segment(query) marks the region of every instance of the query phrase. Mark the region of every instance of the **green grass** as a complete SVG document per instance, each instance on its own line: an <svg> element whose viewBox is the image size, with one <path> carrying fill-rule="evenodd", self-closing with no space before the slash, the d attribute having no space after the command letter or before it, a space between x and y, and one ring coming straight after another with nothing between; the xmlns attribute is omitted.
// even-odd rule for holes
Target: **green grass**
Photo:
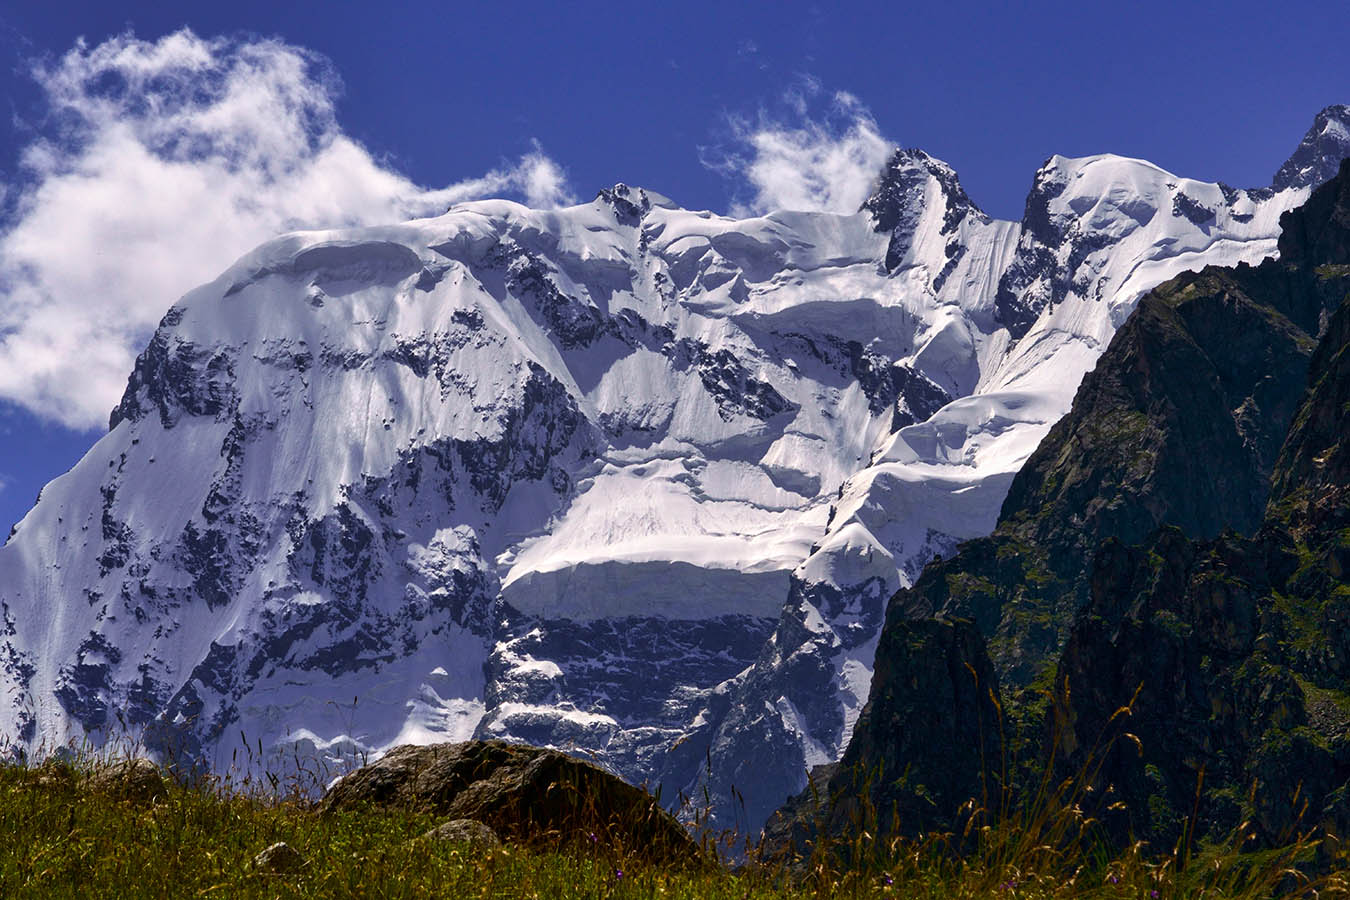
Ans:
<svg viewBox="0 0 1350 900"><path fill-rule="evenodd" d="M938 835L919 841L879 841L862 828L844 846L819 847L789 875L780 867L752 863L735 872L721 864L681 869L655 866L632 854L560 852L543 847L509 847L488 851L420 839L438 821L432 816L384 811L320 813L310 801L256 790L230 791L217 781L188 786L171 783L151 802L138 804L98 792L86 782L87 763L49 762L38 767L0 765L0 897L217 897L678 898L757 900L800 898L1177 898L1258 898L1289 888L1302 895L1309 884L1290 872L1293 861L1312 857L1319 849L1311 836L1300 836L1289 848L1260 855L1239 853L1232 847L1153 856L1141 845L1112 855L1093 848L1080 837L1090 831L1070 807L1043 802L1037 811L1008 817L1006 825L977 827L964 836ZM284 876L255 871L252 858L277 840L286 842L308 861L301 870ZM1344 877L1331 874L1316 884L1319 897L1350 896ZM864 866L845 867L826 861L843 857L875 860ZM960 856L950 850L955 843L974 848Z"/></svg>

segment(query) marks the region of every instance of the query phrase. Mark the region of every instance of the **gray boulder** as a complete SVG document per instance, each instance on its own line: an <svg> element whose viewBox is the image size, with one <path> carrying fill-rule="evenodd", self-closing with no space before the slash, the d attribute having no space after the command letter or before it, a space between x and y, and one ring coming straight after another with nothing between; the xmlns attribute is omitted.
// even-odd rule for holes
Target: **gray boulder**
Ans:
<svg viewBox="0 0 1350 900"><path fill-rule="evenodd" d="M493 829L481 822L470 819L454 819L440 824L423 835L423 840L448 843L464 843L475 849L487 850L501 846L501 840Z"/></svg>
<svg viewBox="0 0 1350 900"><path fill-rule="evenodd" d="M255 856L253 864L255 870L271 874L287 874L305 867L306 861L300 853L284 842L276 842L265 849Z"/></svg>
<svg viewBox="0 0 1350 900"><path fill-rule="evenodd" d="M648 793L593 765L553 750L488 740L422 746L405 745L392 750L379 761L343 777L322 800L323 812L380 807L426 812L452 819L470 819L488 826L505 841L537 845L570 845L640 856L665 863L692 863L701 859L699 847L680 824Z"/></svg>

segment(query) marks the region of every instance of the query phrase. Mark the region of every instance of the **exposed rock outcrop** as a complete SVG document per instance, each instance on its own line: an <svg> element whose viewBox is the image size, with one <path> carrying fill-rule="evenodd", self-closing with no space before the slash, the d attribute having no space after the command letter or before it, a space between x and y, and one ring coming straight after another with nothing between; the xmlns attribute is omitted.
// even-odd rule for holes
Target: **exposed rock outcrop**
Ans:
<svg viewBox="0 0 1350 900"><path fill-rule="evenodd" d="M1138 544L1160 526L1175 526L1193 538L1214 539L1227 528L1250 534L1261 526L1277 455L1303 395L1317 335L1350 286L1350 273L1322 263L1322 244L1331 253L1336 239L1301 215L1290 218L1284 256L1256 267L1212 268L1178 277L1146 296L1080 386L1071 411L1053 427L1012 482L993 536L967 544L959 555L928 568L913 589L897 599L914 618L939 613L973 618L980 626L1001 676L1012 686L1027 686L1043 673L1066 641L1073 616L1089 602L1091 561L1102 541L1110 538Z"/></svg>
<svg viewBox="0 0 1350 900"><path fill-rule="evenodd" d="M769 857L804 853L808 842L820 833L854 834L864 830L874 833L914 835L957 828L958 808L967 800L1001 796L998 683L978 630L968 620L897 620L887 622L878 650L875 688L841 763L817 771L806 791L793 798L766 826L763 852Z"/></svg>
<svg viewBox="0 0 1350 900"><path fill-rule="evenodd" d="M378 761L342 777L321 802L325 811L371 807L398 807L482 823L505 840L534 845L596 846L672 864L696 864L700 859L700 849L686 831L651 795L590 764L557 751L497 741L471 741L458 743L397 747Z"/></svg>

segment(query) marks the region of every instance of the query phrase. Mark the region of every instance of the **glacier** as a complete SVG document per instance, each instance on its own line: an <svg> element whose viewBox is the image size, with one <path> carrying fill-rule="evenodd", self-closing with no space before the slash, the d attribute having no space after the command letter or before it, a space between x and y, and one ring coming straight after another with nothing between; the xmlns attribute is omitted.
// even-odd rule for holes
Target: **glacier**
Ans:
<svg viewBox="0 0 1350 900"><path fill-rule="evenodd" d="M1051 159L1036 173L1021 222L993 220L965 194L953 169L919 150L896 150L857 214L781 211L745 220L685 209L647 189L619 185L567 210L533 210L505 200L459 204L438 217L393 226L288 234L268 242L171 306L136 365L107 432L71 471L51 482L0 551L0 747L29 754L80 742L127 741L139 751L223 770L246 748L271 769L317 758L334 773L398 744L497 736L582 753L631 781L712 801L715 822L753 830L805 780L808 767L839 758L865 700L886 600L934 558L992 529L1012 476L1071 402L1079 382L1145 291L1186 269L1257 262L1274 254L1280 220L1350 152L1350 107L1327 108L1269 188L1241 189L1182 178L1144 161L1109 155Z"/></svg>

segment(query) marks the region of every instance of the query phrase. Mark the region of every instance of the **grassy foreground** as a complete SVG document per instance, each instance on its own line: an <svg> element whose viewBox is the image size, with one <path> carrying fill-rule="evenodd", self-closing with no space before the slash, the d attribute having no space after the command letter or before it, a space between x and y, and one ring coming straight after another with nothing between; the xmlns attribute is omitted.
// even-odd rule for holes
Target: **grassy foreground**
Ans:
<svg viewBox="0 0 1350 900"><path fill-rule="evenodd" d="M135 803L92 789L80 764L50 762L38 767L0 765L0 897L293 897L708 898L1003 898L1074 897L1129 898L1256 898L1276 895L1350 897L1345 876L1336 873L1313 882L1297 874L1296 864L1328 849L1307 836L1283 851L1259 855L1201 851L1182 865L1176 857L1152 859L1139 847L1111 857L1072 846L1038 844L1023 826L987 833L980 850L960 860L942 851L942 838L920 844L897 842L881 851L883 862L859 872L810 861L791 880L770 867L751 864L736 872L720 866L688 870L661 869L631 854L614 857L512 847L487 850L419 838L437 823L434 817L376 811L319 816L311 802L254 791L229 791L216 784L186 786L171 784L150 803ZM251 862L260 851L277 841L285 841L307 861L299 870L283 875L258 871Z"/></svg>

